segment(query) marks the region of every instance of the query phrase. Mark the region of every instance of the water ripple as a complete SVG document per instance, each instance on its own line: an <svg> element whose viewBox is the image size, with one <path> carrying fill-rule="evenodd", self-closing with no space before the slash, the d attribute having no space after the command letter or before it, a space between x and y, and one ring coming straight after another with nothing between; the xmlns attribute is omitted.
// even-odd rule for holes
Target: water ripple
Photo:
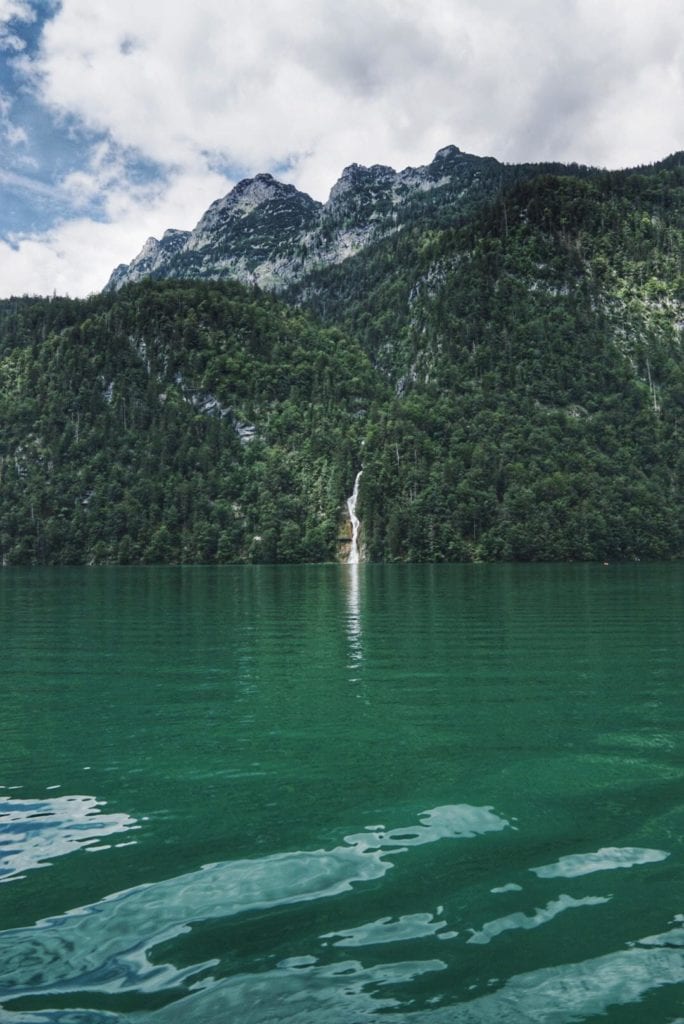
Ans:
<svg viewBox="0 0 684 1024"><path fill-rule="evenodd" d="M153 948L188 931L194 923L340 895L358 884L383 877L393 866L387 855L405 853L407 847L447 839L461 839L503 829L509 824L489 808L449 805L421 813L420 824L408 828L354 834L345 838L345 844L329 850L277 854L259 859L217 863L179 877L126 890L67 914L45 920L35 926L0 933L0 998L13 999L26 995L96 990L112 994L132 990L148 992L177 987L213 966L213 960L180 971L169 964L152 964L149 955Z"/></svg>
<svg viewBox="0 0 684 1024"><path fill-rule="evenodd" d="M368 832L345 837L347 842L370 849L387 849L395 847L403 848L423 845L444 838L470 838L490 832L504 830L511 823L493 812L492 806L478 807L463 804L459 805L446 805L426 811L419 815L419 825L408 828L399 828L387 831L380 825L369 834Z"/></svg>
<svg viewBox="0 0 684 1024"><path fill-rule="evenodd" d="M564 1024L606 1013L609 1007L638 1002L657 987L684 983L684 917L677 917L673 928L631 943L628 947L577 963L561 964L511 976L495 989L459 1002L439 994L421 1005L406 993L406 986L435 971L447 979L453 966L439 958L372 963L355 960L321 962L337 947L363 948L411 940L454 938L441 906L435 911L380 918L322 935L317 957L309 949L271 965L222 977L219 960L205 960L183 968L153 960L161 945L188 932L197 923L337 896L383 876L394 867L395 856L408 857L412 848L444 840L462 840L505 830L510 824L490 808L448 804L421 813L416 824L396 829L378 825L348 836L334 849L283 853L257 859L215 863L179 877L126 890L66 914L0 935L0 1024L120 1024L133 1018L141 1024L195 1024L237 1019L243 1024L360 1024L390 1014L397 1024ZM563 893L532 913L517 912L489 921L461 940L464 948L487 944L507 930L539 928L566 910L606 904L609 896L572 897ZM593 871L656 862L668 856L664 851L608 847L591 854L573 854L533 870L540 878L577 877ZM109 996L134 991L142 998L135 1011L119 1014L100 1009L82 1009L86 992ZM80 806L67 817L59 799L67 834L80 823L98 822L113 830L119 816L100 815L95 799L82 797ZM144 1007L143 994L164 992L175 1000L160 1008ZM25 996L34 999L33 1009L13 1009L14 1001ZM12 801L14 813L30 813L31 801ZM52 1001L73 1001L74 1009L48 1008ZM511 882L497 891L520 892L520 887Z"/></svg>
<svg viewBox="0 0 684 1024"><path fill-rule="evenodd" d="M338 1024L354 1024L384 1019L389 1010L394 1024L570 1024L606 1013L610 1007L636 1003L657 987L684 983L684 929L678 927L642 942L653 942L652 948L631 948L581 962L555 966L513 976L497 990L464 1002L412 1011L382 991L386 986L409 982L423 973L446 970L447 965L439 960L381 964L369 968L356 961L328 966L305 965L225 979L205 990L194 993L144 1018L145 1024L199 1024L240 1018L240 1024L321 1024L330 1020Z"/></svg>
<svg viewBox="0 0 684 1024"><path fill-rule="evenodd" d="M562 893L556 900L549 901L544 908L536 908L535 913L531 915L527 915L521 912L516 912L486 923L480 930L474 931L467 941L470 944L487 944L495 937L509 930L535 928L550 921L563 911L574 908L604 904L610 901L611 897L586 897L577 899Z"/></svg>
<svg viewBox="0 0 684 1024"><path fill-rule="evenodd" d="M625 868L663 861L669 856L668 852L660 850L628 847L624 848L609 847L600 849L594 853L562 856L556 863L529 869L540 878L573 878L599 871Z"/></svg>
<svg viewBox="0 0 684 1024"><path fill-rule="evenodd" d="M65 855L84 848L92 850L105 848L99 842L102 838L138 827L134 819L125 814L105 814L100 810L104 803L91 796L74 795L32 800L0 796L0 882L21 879L25 871L48 866L53 858Z"/></svg>
<svg viewBox="0 0 684 1024"><path fill-rule="evenodd" d="M391 986L408 983L426 973L447 971L447 965L441 960L408 961L365 966L359 960L321 966L311 958L284 961L274 969L222 979L163 1008L135 1017L142 1024L198 1024L239 1019L240 1024L359 1024L382 1019L389 1013L394 1024L569 1024L605 1014L611 1007L637 1003L658 987L684 983L684 929L675 926L671 931L641 940L651 948L630 948L580 962L555 966L513 976L497 990L467 1001L414 1010L388 994ZM106 1014L79 1015L52 1011L22 1016L20 1024L111 1024L120 1019ZM19 1024L16 1015L0 1013L0 1024Z"/></svg>
<svg viewBox="0 0 684 1024"><path fill-rule="evenodd" d="M397 920L387 917L348 930L323 934L321 939L334 938L338 940L331 944L337 947L359 947L401 941L435 935L447 927L447 921L436 920L431 913L417 913L400 916Z"/></svg>

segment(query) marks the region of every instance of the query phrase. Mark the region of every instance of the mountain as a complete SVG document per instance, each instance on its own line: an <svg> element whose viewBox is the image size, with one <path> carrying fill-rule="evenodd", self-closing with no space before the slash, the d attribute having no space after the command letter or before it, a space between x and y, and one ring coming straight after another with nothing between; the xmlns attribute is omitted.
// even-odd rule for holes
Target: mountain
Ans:
<svg viewBox="0 0 684 1024"><path fill-rule="evenodd" d="M362 467L358 503L363 558L376 561L605 560L681 557L684 552L684 303L684 156L677 153L656 165L617 172L557 165L507 167L446 148L427 167L395 173L391 168L349 166L323 206L265 174L243 183L209 209L193 233L173 232L146 246L133 271L143 279L119 285L87 300L21 299L0 301L0 556L5 564L144 562L324 561L346 556L350 529L345 502ZM249 280L211 280L213 274Z"/></svg>
<svg viewBox="0 0 684 1024"><path fill-rule="evenodd" d="M408 382L426 381L452 359L463 360L465 352L490 351L498 332L521 340L517 350L504 343L510 361L527 362L541 328L550 338L572 325L557 355L565 361L592 331L610 343L609 352L619 354L642 381L653 383L644 362L644 349L658 337L676 353L681 342L683 285L681 260L684 222L684 152L651 166L613 173L575 166L523 165L508 168L508 181L498 179L496 190L464 210L443 204L404 225L403 230L372 244L340 265L316 268L289 286L282 296L356 336L376 366L401 388ZM555 377L555 364L545 370Z"/></svg>
<svg viewBox="0 0 684 1024"><path fill-rule="evenodd" d="M435 205L443 209L456 203L461 209L491 193L500 183L504 168L495 160L463 154L455 145L440 150L429 165L396 172L391 167L350 165L344 171L323 205L290 185L280 183L267 173L239 182L229 194L211 205L192 232L170 230L159 240L151 237L130 264L117 266L104 290L114 290L145 277L232 279L278 292L315 269L340 262L372 243L401 229L403 225Z"/></svg>

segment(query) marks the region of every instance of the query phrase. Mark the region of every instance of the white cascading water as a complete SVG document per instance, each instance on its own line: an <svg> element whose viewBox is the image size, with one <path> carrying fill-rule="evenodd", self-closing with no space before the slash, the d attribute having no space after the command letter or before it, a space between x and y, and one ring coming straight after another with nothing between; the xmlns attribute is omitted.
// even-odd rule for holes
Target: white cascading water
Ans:
<svg viewBox="0 0 684 1024"><path fill-rule="evenodd" d="M360 522L355 513L358 496L360 479L363 471L361 470L357 473L352 494L347 500L347 506L352 527L352 532L351 545L348 560L348 564L358 564L360 561L360 553L358 541Z"/></svg>

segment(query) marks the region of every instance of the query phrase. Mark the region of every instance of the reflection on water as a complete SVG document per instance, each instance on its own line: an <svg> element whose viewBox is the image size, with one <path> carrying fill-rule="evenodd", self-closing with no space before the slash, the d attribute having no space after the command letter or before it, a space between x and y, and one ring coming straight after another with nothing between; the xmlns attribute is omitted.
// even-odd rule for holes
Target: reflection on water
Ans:
<svg viewBox="0 0 684 1024"><path fill-rule="evenodd" d="M563 893L558 899L550 901L544 908L538 909L531 916L521 912L516 912L486 923L481 929L472 932L471 937L467 940L469 944L487 944L494 938L509 930L521 929L525 930L535 928L550 921L563 911L584 906L592 906L607 903L611 897L587 897L576 899Z"/></svg>
<svg viewBox="0 0 684 1024"><path fill-rule="evenodd" d="M476 807L461 804L439 807L422 813L419 817L419 824L411 827L385 830L383 826L374 826L365 833L357 834L346 837L346 841L366 850L378 850L392 848L403 848L431 843L443 838L471 838L491 832L501 831L510 825L508 821L494 813L492 807Z"/></svg>
<svg viewBox="0 0 684 1024"><path fill-rule="evenodd" d="M612 1007L636 1004L658 988L684 982L684 928L676 927L661 935L644 938L636 947L580 962L515 975L494 991L461 1003L441 1006L438 999L428 1009L411 1010L390 994L394 986L411 984L434 972L443 973L448 965L439 959L382 963L368 967L356 959L323 966L310 957L280 963L276 968L248 975L242 974L218 980L159 1010L135 1015L135 1019L146 1024L208 1024L212 1022L237 1021L241 1024L333 1024L388 1020L398 1024L553 1024L570 1024L602 1015ZM125 1018L110 1013L62 1011L0 1013L0 1021L12 1024L112 1024ZM671 1016L640 1020L659 1021L671 1020Z"/></svg>
<svg viewBox="0 0 684 1024"><path fill-rule="evenodd" d="M396 1012L402 1007L400 1001L390 994L391 987L419 981L422 976L444 971L447 965L440 959L392 962L369 966L356 959L330 965L305 964L300 967L282 966L261 974L241 975L220 981L211 988L191 995L145 1018L151 1024L204 1024L215 1021L238 1021L242 1024L343 1024L355 1024L369 1020L400 1022L418 1021L423 1015L405 1016ZM391 1010L391 1017L383 1016Z"/></svg>
<svg viewBox="0 0 684 1024"><path fill-rule="evenodd" d="M136 1020L150 1024L204 1024L229 1020L247 1024L332 1024L387 1020L401 1024L571 1024L603 1015L612 1007L636 1004L658 988L684 982L684 929L678 927L659 936L644 938L637 948L618 951L605 956L513 976L493 992L460 1003L442 1006L437 999L429 1009L411 1010L390 994L394 987L417 982L423 976L445 972L447 965L442 959L391 962L368 966L357 960L321 966L311 957L280 963L275 969L218 980L159 1010L136 1015ZM59 1011L0 1015L0 1021L20 1024L112 1024L124 1019L109 1013L63 1013ZM665 1017L643 1019L666 1021Z"/></svg>
<svg viewBox="0 0 684 1024"><path fill-rule="evenodd" d="M380 825L352 834L332 850L285 853L252 860L212 864L190 874L117 893L87 907L0 934L0 1021L10 1024L102 1024L125 1020L114 1013L78 1010L79 995L88 991L114 996L123 992L177 994L168 1006L137 1010L136 1019L151 1024L206 1023L237 1018L243 1024L368 1021L390 1011L394 1020L408 1024L519 1024L549 1021L549 1006L554 1008L553 1021L562 1024L641 998L648 990L684 981L684 930L681 917L672 930L634 942L631 948L580 963L570 963L513 976L493 991L463 1002L433 998L429 1009L414 1008L391 992L424 976L449 970L449 963L440 957L371 963L360 960L326 961L328 949L390 947L400 943L460 939L442 905L433 911L387 916L319 936L318 947L280 961L272 968L222 977L215 973L220 961L213 957L181 967L154 954L163 945L167 958L175 943L202 922L243 916L354 893L359 884L380 881L395 865L395 857L443 840L470 839L507 831L509 822L489 808L462 804L437 807L422 813L416 825L387 829ZM532 913L517 911L465 931L462 948L490 944L512 930L538 929L566 911L600 907L610 902L610 896L560 894ZM632 848L609 848L590 855L561 857L556 864L531 870L540 878L577 877L602 868L644 865L664 859L666 852ZM74 809L68 831L90 821L98 804L85 797ZM74 1011L40 1008L40 1003L72 995ZM491 891L515 895L524 889L510 882ZM28 998L33 1004L13 1011L14 1001ZM15 814L38 806L37 802L22 802ZM102 828L121 827L123 819L107 823L103 815Z"/></svg>
<svg viewBox="0 0 684 1024"><path fill-rule="evenodd" d="M3 740L0 746L0 882L0 958L0 1024L379 1024L389 1018L398 1024L663 1024L680 1019L684 986L683 859L682 771L684 566L583 567L362 566L13 572L0 574Z"/></svg>
<svg viewBox="0 0 684 1024"><path fill-rule="evenodd" d="M610 1007L639 1002L648 992L665 985L680 984L684 981L684 952L678 947L684 940L684 929L677 928L658 937L657 948L624 950L578 963L572 963L514 976L496 992L475 999L466 1006L454 1006L443 1012L411 1015L405 1020L423 1024L530 1024L530 1022L567 1024L604 1014Z"/></svg>
<svg viewBox="0 0 684 1024"><path fill-rule="evenodd" d="M554 878L559 877L572 878L600 871L624 868L663 861L669 856L668 852L660 850L637 848L612 848L603 848L592 854L576 854L564 856L556 863L530 869L540 878Z"/></svg>
<svg viewBox="0 0 684 1024"><path fill-rule="evenodd" d="M179 972L170 964L153 963L149 955L155 947L183 934L193 922L222 918L335 896L350 891L355 884L382 878L394 865L387 855L405 853L409 846L423 845L445 839L466 839L505 829L509 824L490 809L456 805L426 810L419 825L387 831L369 831L347 836L344 844L328 851L285 853L259 859L209 865L194 873L125 891L71 913L39 922L35 927L0 932L0 999L38 993L95 990L113 993L129 990L154 991L178 985L214 966L213 961L199 963Z"/></svg>
<svg viewBox="0 0 684 1024"><path fill-rule="evenodd" d="M446 921L437 919L429 912L407 915L402 915L395 921L387 917L338 933L327 933L320 938L335 938L334 945L338 947L357 947L401 941L439 934L441 938L445 938ZM448 937L455 937L457 933L449 932Z"/></svg>
<svg viewBox="0 0 684 1024"><path fill-rule="evenodd" d="M363 658L361 609L360 594L360 575L361 569L358 562L348 564L344 567L347 605L346 618L346 633L349 651L349 667L352 673L351 681L356 683Z"/></svg>
<svg viewBox="0 0 684 1024"><path fill-rule="evenodd" d="M658 937L651 949L634 948L579 963L573 963L514 976L494 992L457 1004L441 1007L436 1003L427 1010L402 1012L399 1001L386 995L388 985L411 982L422 974L446 970L442 960L393 962L369 968L354 960L333 967L305 965L297 970L278 970L261 975L228 979L205 991L194 994L146 1018L153 1024L203 1024L228 1018L227 1014L238 1012L240 1024L315 1024L388 1019L385 1015L391 1008L390 1020L399 1024L569 1024L606 1012L610 1007L639 1002L651 989L684 982L684 951L678 947L684 940L684 929L677 928Z"/></svg>
<svg viewBox="0 0 684 1024"><path fill-rule="evenodd" d="M135 820L124 814L103 814L101 808L104 804L94 797L73 795L35 800L0 797L0 882L20 879L27 870L49 866L51 859L82 849L90 851L109 849L108 845L100 843L103 838L138 827Z"/></svg>

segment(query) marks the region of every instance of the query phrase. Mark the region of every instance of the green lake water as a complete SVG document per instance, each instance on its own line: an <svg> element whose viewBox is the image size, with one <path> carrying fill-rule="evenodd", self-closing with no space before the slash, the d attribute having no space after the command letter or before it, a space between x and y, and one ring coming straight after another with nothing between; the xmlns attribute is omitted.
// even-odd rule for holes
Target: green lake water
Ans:
<svg viewBox="0 0 684 1024"><path fill-rule="evenodd" d="M684 679L684 565L623 566L355 566L5 570L0 575L1 702L0 787L0 1023L7 1023L348 1024L511 1024L589 1021L654 1024L684 1020Z"/></svg>

